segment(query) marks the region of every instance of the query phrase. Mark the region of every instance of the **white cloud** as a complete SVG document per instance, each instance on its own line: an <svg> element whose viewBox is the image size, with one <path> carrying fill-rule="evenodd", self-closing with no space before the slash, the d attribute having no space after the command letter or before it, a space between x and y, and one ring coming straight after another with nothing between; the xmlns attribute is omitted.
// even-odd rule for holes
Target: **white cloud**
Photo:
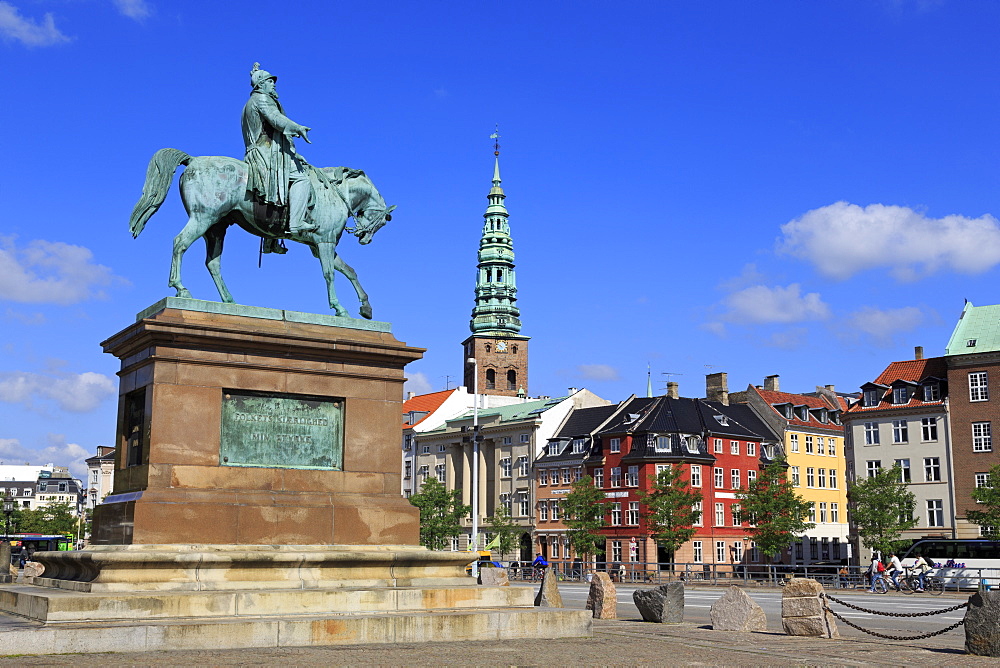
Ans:
<svg viewBox="0 0 1000 668"><path fill-rule="evenodd" d="M775 332L764 341L764 345L785 350L792 350L801 347L805 341L807 333L807 329L802 327L798 327L782 331Z"/></svg>
<svg viewBox="0 0 1000 668"><path fill-rule="evenodd" d="M786 287L757 285L748 287L728 295L722 302L728 310L721 316L722 320L746 324L781 323L792 323L810 320L823 320L830 316L830 309L817 292L801 294L800 284L791 284Z"/></svg>
<svg viewBox="0 0 1000 668"><path fill-rule="evenodd" d="M755 263L746 263L743 268L740 275L726 280L719 284L719 288L726 291L735 291L750 285L759 284L766 280L766 276L759 271Z"/></svg>
<svg viewBox="0 0 1000 668"><path fill-rule="evenodd" d="M115 382L107 376L93 372L78 374L55 373L49 374L42 374L26 372L0 372L0 401L25 404L31 408L38 398L55 402L61 409L71 412L88 412L96 409L101 402L116 392Z"/></svg>
<svg viewBox="0 0 1000 668"><path fill-rule="evenodd" d="M96 447L90 452L78 444L66 442L65 435L49 433L46 437L47 444L39 448L30 448L24 445L17 439L0 438L0 461L10 464L19 464L26 463L36 465L42 465L51 463L57 466L65 466L69 468L72 474L82 480L86 480L87 470L85 460L96 453Z"/></svg>
<svg viewBox="0 0 1000 668"><path fill-rule="evenodd" d="M70 39L56 28L52 13L46 13L40 23L21 15L17 7L7 2L0 1L0 36L7 40L18 41L27 46L48 46L65 42Z"/></svg>
<svg viewBox="0 0 1000 668"><path fill-rule="evenodd" d="M409 375L404 384L404 393L412 392L417 395L426 394L432 392L432 386L425 374L417 372Z"/></svg>
<svg viewBox="0 0 1000 668"><path fill-rule="evenodd" d="M883 310L872 307L865 307L849 315L846 322L846 326L852 335L867 334L866 340L871 340L880 345L891 345L895 335L913 330L923 324L925 317L919 308L910 306Z"/></svg>
<svg viewBox="0 0 1000 668"><path fill-rule="evenodd" d="M883 268L899 281L913 280L944 270L969 274L982 273L1000 263L1000 221L988 214L975 218L953 215L933 219L906 207L871 204L863 208L846 202L839 202L810 211L781 227L782 236L778 242L778 251L810 262L824 275L838 279L846 279L862 271Z"/></svg>
<svg viewBox="0 0 1000 668"><path fill-rule="evenodd" d="M149 16L152 12L152 7L144 0L113 0L115 5L121 13L127 17L137 20L143 19Z"/></svg>
<svg viewBox="0 0 1000 668"><path fill-rule="evenodd" d="M23 248L17 248L14 237L0 237L0 299L25 303L52 303L66 305L94 298L104 298L105 294L101 288L121 279L115 276L108 267L93 263L93 253L85 247L41 240L32 241Z"/></svg>
<svg viewBox="0 0 1000 668"><path fill-rule="evenodd" d="M617 381L621 379L618 371L615 367L604 364L585 364L583 365L577 365L576 370L579 377L585 380L604 381Z"/></svg>

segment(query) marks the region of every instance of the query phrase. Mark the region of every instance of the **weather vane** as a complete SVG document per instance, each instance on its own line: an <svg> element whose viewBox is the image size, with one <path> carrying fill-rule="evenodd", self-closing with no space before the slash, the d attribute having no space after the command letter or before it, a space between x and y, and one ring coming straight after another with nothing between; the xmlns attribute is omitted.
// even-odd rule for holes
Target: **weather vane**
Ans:
<svg viewBox="0 0 1000 668"><path fill-rule="evenodd" d="M498 124L496 124L496 128L494 133L490 135L490 138L494 140L494 152L495 156L499 156L499 148L500 150L499 137L500 137L498 129Z"/></svg>

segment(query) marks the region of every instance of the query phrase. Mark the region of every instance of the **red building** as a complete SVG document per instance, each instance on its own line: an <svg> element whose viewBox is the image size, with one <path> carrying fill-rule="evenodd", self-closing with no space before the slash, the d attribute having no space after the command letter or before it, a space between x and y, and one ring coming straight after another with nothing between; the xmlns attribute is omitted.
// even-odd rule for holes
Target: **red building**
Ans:
<svg viewBox="0 0 1000 668"><path fill-rule="evenodd" d="M777 450L778 438L746 405L729 405L720 401L663 396L650 398L631 398L596 435L595 447L585 464L596 485L605 491L607 510L605 527L602 532L606 538L606 559L609 564L632 563L667 562L670 556L656 545L644 518L645 510L638 493L650 491L652 477L668 465L680 465L690 486L702 493L701 516L695 537L682 546L673 556L674 563L730 566L759 560L746 533L744 524L738 521L738 505L734 493L756 477Z"/></svg>

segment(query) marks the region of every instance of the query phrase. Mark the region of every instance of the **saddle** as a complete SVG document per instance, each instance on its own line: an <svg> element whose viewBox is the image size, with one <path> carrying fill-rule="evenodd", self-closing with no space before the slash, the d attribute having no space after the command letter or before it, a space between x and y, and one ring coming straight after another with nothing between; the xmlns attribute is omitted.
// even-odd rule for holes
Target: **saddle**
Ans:
<svg viewBox="0 0 1000 668"><path fill-rule="evenodd" d="M262 237L260 253L265 254L285 254L288 250L284 243L284 239L289 233L289 206L263 202L255 196L253 200L254 221L257 227L267 233L270 237ZM364 171L343 167L336 167L326 171L310 165L308 171L311 188L310 199L306 214L307 220L311 220L317 201L325 196L335 197L348 204L341 188L346 179L364 175Z"/></svg>

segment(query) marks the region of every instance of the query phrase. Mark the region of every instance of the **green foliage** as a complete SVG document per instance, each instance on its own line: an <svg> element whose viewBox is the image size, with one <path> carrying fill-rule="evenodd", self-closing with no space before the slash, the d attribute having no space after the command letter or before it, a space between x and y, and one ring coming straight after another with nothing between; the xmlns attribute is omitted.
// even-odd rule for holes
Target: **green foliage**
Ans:
<svg viewBox="0 0 1000 668"><path fill-rule="evenodd" d="M849 484L848 495L853 520L865 547L883 554L887 554L905 547L909 541L900 539L902 531L915 527L919 523L913 515L915 504L915 496L901 480L902 470L897 464L890 469L883 469L877 475Z"/></svg>
<svg viewBox="0 0 1000 668"><path fill-rule="evenodd" d="M740 519L752 524L744 530L751 537L758 549L772 558L788 546L796 536L814 527L808 519L812 504L796 494L793 484L787 479L785 461L776 460L767 466L755 480L749 482L746 488L734 494L740 503Z"/></svg>
<svg viewBox="0 0 1000 668"><path fill-rule="evenodd" d="M990 470L987 486L977 488L971 493L972 498L980 504L976 509L967 511L967 519L983 528L983 537L995 540L1000 539L1000 464Z"/></svg>
<svg viewBox="0 0 1000 668"><path fill-rule="evenodd" d="M11 523L18 533L63 534L76 533L79 518L73 515L73 507L66 503L60 503L46 506L33 510L15 508L14 512L11 517Z"/></svg>
<svg viewBox="0 0 1000 668"><path fill-rule="evenodd" d="M639 497L645 506L644 515L652 536L657 544L672 555L682 545L692 538L696 532L694 525L700 517L701 512L693 507L703 499L701 493L690 488L688 482L682 478L683 468L677 465L671 465L655 475L650 475L651 489L650 493L638 492Z"/></svg>
<svg viewBox="0 0 1000 668"><path fill-rule="evenodd" d="M585 558L603 553L604 537L598 533L604 525L605 505L605 494L595 487L592 477L588 475L576 480L571 486L571 490L560 503L563 514L563 521L567 528L567 534L571 545L576 553Z"/></svg>
<svg viewBox="0 0 1000 668"><path fill-rule="evenodd" d="M523 531L521 527L515 524L506 505L501 503L497 508L489 523L497 545L497 552L500 554L510 554L519 544L520 535Z"/></svg>
<svg viewBox="0 0 1000 668"><path fill-rule="evenodd" d="M462 504L460 500L461 493L458 489L450 491L435 478L427 478L421 487L421 491L410 498L410 502L420 510L420 543L430 549L438 550L443 549L448 545L448 540L461 534L461 520L470 514L471 506Z"/></svg>

